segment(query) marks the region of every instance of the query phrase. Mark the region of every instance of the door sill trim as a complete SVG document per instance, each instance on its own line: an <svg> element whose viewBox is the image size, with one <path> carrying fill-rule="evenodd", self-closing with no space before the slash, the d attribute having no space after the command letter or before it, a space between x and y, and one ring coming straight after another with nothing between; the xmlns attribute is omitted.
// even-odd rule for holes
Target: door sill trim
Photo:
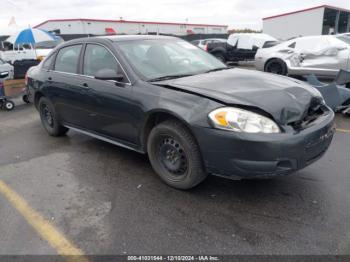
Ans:
<svg viewBox="0 0 350 262"><path fill-rule="evenodd" d="M128 149L136 152L144 154L145 152L143 151L124 144L113 140L97 134L87 131L68 125L64 125L65 127L75 131L86 135L103 141L114 145Z"/></svg>

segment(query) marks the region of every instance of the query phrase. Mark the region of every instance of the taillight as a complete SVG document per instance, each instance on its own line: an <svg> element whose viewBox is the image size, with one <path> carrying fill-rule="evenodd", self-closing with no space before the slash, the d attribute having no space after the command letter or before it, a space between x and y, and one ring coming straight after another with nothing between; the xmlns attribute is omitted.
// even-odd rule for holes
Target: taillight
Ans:
<svg viewBox="0 0 350 262"><path fill-rule="evenodd" d="M204 49L206 51L208 51L208 44L205 44Z"/></svg>
<svg viewBox="0 0 350 262"><path fill-rule="evenodd" d="M27 87L28 81L28 73L26 73L25 76L25 84Z"/></svg>

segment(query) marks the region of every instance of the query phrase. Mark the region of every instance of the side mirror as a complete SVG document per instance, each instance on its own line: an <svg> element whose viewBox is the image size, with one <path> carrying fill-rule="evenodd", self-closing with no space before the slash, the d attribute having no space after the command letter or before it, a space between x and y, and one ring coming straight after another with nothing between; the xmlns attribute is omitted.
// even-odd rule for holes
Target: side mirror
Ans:
<svg viewBox="0 0 350 262"><path fill-rule="evenodd" d="M5 78L9 76L9 72L1 72L0 74L0 78Z"/></svg>
<svg viewBox="0 0 350 262"><path fill-rule="evenodd" d="M111 69L102 69L98 71L95 76L95 79L102 80L111 80L119 82L122 82L124 78L125 77L121 74L118 74L115 70Z"/></svg>
<svg viewBox="0 0 350 262"><path fill-rule="evenodd" d="M260 48L258 46L254 45L253 44L252 49L254 51L256 51Z"/></svg>

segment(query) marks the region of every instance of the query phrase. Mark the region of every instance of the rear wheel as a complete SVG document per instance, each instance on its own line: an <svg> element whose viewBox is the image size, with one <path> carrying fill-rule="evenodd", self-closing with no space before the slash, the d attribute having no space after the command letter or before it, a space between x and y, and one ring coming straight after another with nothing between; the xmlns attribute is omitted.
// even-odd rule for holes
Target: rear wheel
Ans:
<svg viewBox="0 0 350 262"><path fill-rule="evenodd" d="M47 98L43 97L41 97L39 101L39 111L41 119L42 124L45 129L49 135L54 136L61 136L65 135L68 131L69 129L63 126L58 122L56 113L52 104Z"/></svg>
<svg viewBox="0 0 350 262"><path fill-rule="evenodd" d="M205 179L207 175L204 169L199 148L193 136L184 125L177 121L169 120L160 124L153 128L149 136L147 146L149 158L153 168L162 180L169 185L175 188L184 190L192 188L197 185Z"/></svg>
<svg viewBox="0 0 350 262"><path fill-rule="evenodd" d="M265 71L268 72L280 75L287 75L288 71L285 62L279 59L273 59L269 61L268 61L265 67Z"/></svg>
<svg viewBox="0 0 350 262"><path fill-rule="evenodd" d="M224 63L226 63L226 59L224 55L220 53L214 53L214 56L219 60Z"/></svg>
<svg viewBox="0 0 350 262"><path fill-rule="evenodd" d="M4 110L11 111L13 110L15 106L14 102L8 100L4 103L4 107L6 109Z"/></svg>

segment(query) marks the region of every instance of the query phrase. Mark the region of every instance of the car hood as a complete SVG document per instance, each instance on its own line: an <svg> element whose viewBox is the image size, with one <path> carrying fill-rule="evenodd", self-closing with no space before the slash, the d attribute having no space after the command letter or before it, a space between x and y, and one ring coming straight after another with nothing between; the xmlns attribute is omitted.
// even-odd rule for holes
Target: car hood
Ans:
<svg viewBox="0 0 350 262"><path fill-rule="evenodd" d="M229 105L257 108L272 116L277 123L281 124L288 124L303 119L307 113L310 105L316 101L320 104L322 100L318 91L310 85L291 78L249 70L241 69L230 69L221 71L187 77L159 82L156 84L174 88L185 92L194 93L223 103Z"/></svg>

